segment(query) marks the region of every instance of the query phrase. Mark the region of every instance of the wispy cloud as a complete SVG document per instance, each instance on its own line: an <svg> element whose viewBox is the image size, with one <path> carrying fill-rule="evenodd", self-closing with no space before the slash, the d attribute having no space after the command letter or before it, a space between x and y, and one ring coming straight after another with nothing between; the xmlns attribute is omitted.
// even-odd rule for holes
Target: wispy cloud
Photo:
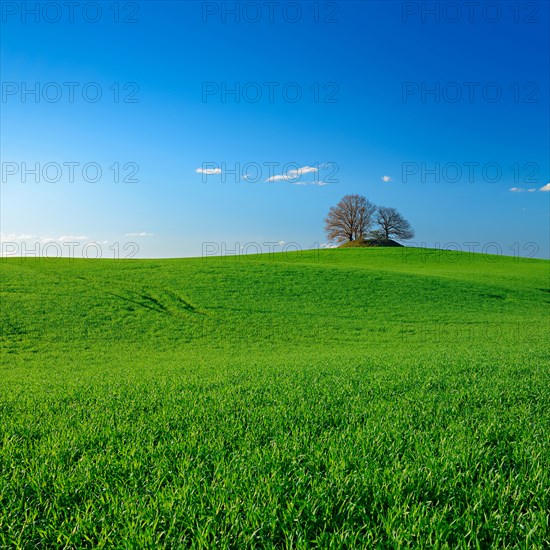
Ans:
<svg viewBox="0 0 550 550"><path fill-rule="evenodd" d="M537 191L537 188L527 188L513 187L509 189L512 192L527 192L532 193ZM540 188L539 190L542 191L548 191L550 190L549 186L550 186L550 184L548 184L548 185ZM547 187L547 189L544 188Z"/></svg>
<svg viewBox="0 0 550 550"><path fill-rule="evenodd" d="M155 235L153 233L141 232L136 232L134 233L126 233L125 236L132 237L147 237Z"/></svg>
<svg viewBox="0 0 550 550"><path fill-rule="evenodd" d="M301 175L308 173L314 173L318 171L318 168L307 166L294 170L290 170L289 173L296 175L296 176Z"/></svg>
<svg viewBox="0 0 550 550"><path fill-rule="evenodd" d="M547 183L547 184L540 188L539 191L546 192L550 192L550 183Z"/></svg>
<svg viewBox="0 0 550 550"><path fill-rule="evenodd" d="M393 180L389 175L385 175L381 177L381 180L387 183L388 182L393 181Z"/></svg>
<svg viewBox="0 0 550 550"><path fill-rule="evenodd" d="M39 236L38 239L39 241L44 243L51 242L69 242L84 241L89 240L89 237L85 235L76 236L74 235L65 235L58 237L49 237Z"/></svg>
<svg viewBox="0 0 550 550"><path fill-rule="evenodd" d="M300 168L288 170L286 173L279 175L274 175L270 177L265 180L267 182L284 181L288 181L299 178L305 174L318 172L318 168L313 167L309 166L305 166ZM291 183L297 183L296 181Z"/></svg>
<svg viewBox="0 0 550 550"><path fill-rule="evenodd" d="M86 241L90 238L86 235L63 235L58 237L28 234L8 233L10 234L0 233L0 241L5 242L25 242L23 241L41 243L62 242L60 243L67 242Z"/></svg>
<svg viewBox="0 0 550 550"><path fill-rule="evenodd" d="M76 241L85 240L89 239L89 237L85 235L77 236L69 235L65 235L58 238L59 242L70 241Z"/></svg>
<svg viewBox="0 0 550 550"><path fill-rule="evenodd" d="M219 168L196 168L196 173L197 173L208 175L212 175L219 174L223 171Z"/></svg>
<svg viewBox="0 0 550 550"><path fill-rule="evenodd" d="M11 241L9 242L17 241L35 239L39 239L39 236L30 234L21 234L9 233L11 234L0 233L0 240L5 241Z"/></svg>

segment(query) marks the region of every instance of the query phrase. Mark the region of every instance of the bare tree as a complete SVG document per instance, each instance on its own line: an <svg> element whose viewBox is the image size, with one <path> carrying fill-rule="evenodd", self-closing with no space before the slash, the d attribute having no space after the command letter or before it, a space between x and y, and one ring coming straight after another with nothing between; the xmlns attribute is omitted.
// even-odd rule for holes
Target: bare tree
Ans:
<svg viewBox="0 0 550 550"><path fill-rule="evenodd" d="M396 237L397 239L404 240L412 239L414 236L414 232L410 224L395 208L385 207L378 207L376 215L376 222L380 228L375 232L377 236L381 236L386 242L391 237Z"/></svg>
<svg viewBox="0 0 550 550"><path fill-rule="evenodd" d="M344 196L336 206L330 208L329 212L325 220L325 228L329 240L340 243L357 240L366 237L367 233L373 222L373 217L377 207L371 203L363 196L356 194Z"/></svg>

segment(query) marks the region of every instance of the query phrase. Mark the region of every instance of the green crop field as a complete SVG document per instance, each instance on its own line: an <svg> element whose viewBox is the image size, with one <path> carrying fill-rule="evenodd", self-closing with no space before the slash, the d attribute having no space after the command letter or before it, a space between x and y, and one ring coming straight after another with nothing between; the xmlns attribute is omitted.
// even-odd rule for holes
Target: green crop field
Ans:
<svg viewBox="0 0 550 550"><path fill-rule="evenodd" d="M0 474L0 548L283 548L489 548L550 548L550 316L549 261L414 249L349 249L253 256L167 260L5 259L1 261Z"/></svg>

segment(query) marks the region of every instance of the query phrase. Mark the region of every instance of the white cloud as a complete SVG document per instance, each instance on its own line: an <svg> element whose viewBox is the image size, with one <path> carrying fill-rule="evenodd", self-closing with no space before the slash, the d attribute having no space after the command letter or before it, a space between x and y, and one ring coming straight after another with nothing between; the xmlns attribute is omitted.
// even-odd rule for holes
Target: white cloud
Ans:
<svg viewBox="0 0 550 550"><path fill-rule="evenodd" d="M387 175L385 175L381 177L381 180L387 183L388 182L393 181L391 177Z"/></svg>
<svg viewBox="0 0 550 550"><path fill-rule="evenodd" d="M285 181L293 178L287 175L275 175L270 177L265 180L267 182L271 182L284 180Z"/></svg>
<svg viewBox="0 0 550 550"><path fill-rule="evenodd" d="M309 166L305 166L300 168L288 170L285 174L271 176L265 180L266 182L283 181L287 181L299 178L302 175L309 173L313 173L318 172L318 168L313 167ZM295 181L291 183L296 183Z"/></svg>
<svg viewBox="0 0 550 550"><path fill-rule="evenodd" d="M337 248L337 245L328 243L323 243L319 246L322 248L326 249Z"/></svg>
<svg viewBox="0 0 550 550"><path fill-rule="evenodd" d="M318 169L314 167L307 166L297 169L289 170L288 173L292 175L297 176L308 173L313 173L318 171Z"/></svg>
<svg viewBox="0 0 550 550"><path fill-rule="evenodd" d="M84 241L89 240L89 237L85 235L78 236L70 235L64 235L60 237L49 237L39 236L38 239L41 243L60 242L67 242Z"/></svg>
<svg viewBox="0 0 550 550"><path fill-rule="evenodd" d="M282 246L287 243L286 242L286 241L281 240L281 241L278 242L277 245Z"/></svg>
<svg viewBox="0 0 550 550"><path fill-rule="evenodd" d="M197 173L208 175L212 175L219 174L223 171L219 168L196 168L196 173Z"/></svg>
<svg viewBox="0 0 550 550"><path fill-rule="evenodd" d="M136 232L134 233L129 233L125 234L125 236L132 237L146 237L155 235L152 233L140 232Z"/></svg>
<svg viewBox="0 0 550 550"><path fill-rule="evenodd" d="M79 241L87 240L90 238L85 235L76 236L72 235L65 235L58 237L41 236L37 235L27 234L18 234L14 233L6 234L2 233L0 236L0 240L7 242L24 241L28 241L32 240L37 241L44 243L51 242Z"/></svg>
<svg viewBox="0 0 550 550"><path fill-rule="evenodd" d="M58 241L62 242L67 241L74 241L87 240L89 237L85 235L79 236L66 235L59 237Z"/></svg>
<svg viewBox="0 0 550 550"><path fill-rule="evenodd" d="M517 187L513 187L509 189L512 192L527 192L532 193L537 191L537 188L528 188L528 189ZM550 183L549 183L544 186L538 189L538 191L546 192L550 192Z"/></svg>
<svg viewBox="0 0 550 550"><path fill-rule="evenodd" d="M36 235L26 234L20 234L20 235L13 233L8 234L0 233L0 240L4 242L9 242L20 241L25 240L36 239L40 238Z"/></svg>

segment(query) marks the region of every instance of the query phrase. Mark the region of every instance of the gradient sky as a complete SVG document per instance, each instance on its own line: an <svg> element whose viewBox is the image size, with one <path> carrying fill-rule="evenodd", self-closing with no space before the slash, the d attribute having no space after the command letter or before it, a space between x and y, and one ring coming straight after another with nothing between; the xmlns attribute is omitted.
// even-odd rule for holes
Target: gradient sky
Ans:
<svg viewBox="0 0 550 550"><path fill-rule="evenodd" d="M76 257L88 242L98 242L108 258L133 241L140 257L200 256L202 252L247 247L250 243L293 242L303 249L326 243L322 220L331 206L347 193L362 193L374 203L398 208L417 231L413 243L503 253L549 258L549 128L549 4L545 2L447 2L353 1L300 3L301 15L293 2L108 2L92 3L83 14L81 2L71 14L65 2L40 3L38 14L31 13L37 2L6 2L2 3L1 54L1 228L4 254L77 241ZM41 171L23 177L24 167ZM101 176L95 183L95 166L101 167ZM25 93L37 86L39 96ZM68 163L75 163L72 182ZM131 245L119 254L134 253ZM230 12L237 6L239 20Z"/></svg>

